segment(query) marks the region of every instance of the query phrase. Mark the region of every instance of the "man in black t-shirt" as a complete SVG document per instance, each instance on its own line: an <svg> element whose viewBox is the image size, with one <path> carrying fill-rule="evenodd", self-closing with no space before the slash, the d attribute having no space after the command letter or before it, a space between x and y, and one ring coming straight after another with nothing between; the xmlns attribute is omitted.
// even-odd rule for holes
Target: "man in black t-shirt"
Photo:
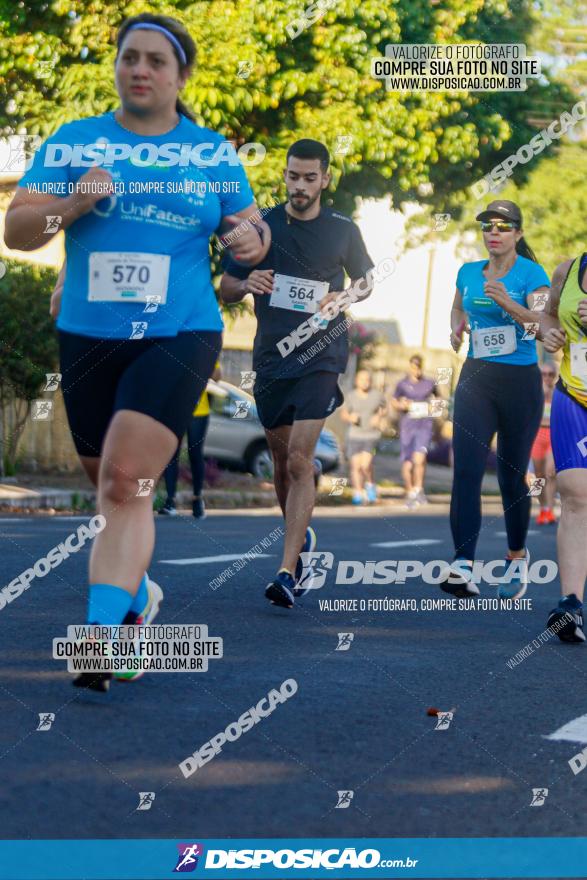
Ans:
<svg viewBox="0 0 587 880"><path fill-rule="evenodd" d="M263 218L271 229L272 243L265 259L254 267L241 266L230 257L225 260L220 294L225 302L237 302L251 292L258 324L253 349L253 368L256 374L254 397L273 458L275 489L286 523L284 554L279 571L264 595L277 606L289 607L311 587L312 571L299 554L315 551L316 536L309 524L315 500L314 450L325 419L344 401L338 383L338 375L344 372L348 358L347 318L341 308L349 302L366 298L371 291L371 272L373 265L356 224L351 219L320 204L321 193L330 185L328 149L318 141L303 139L290 146L284 177L289 201L271 209ZM353 293L344 292L345 272L351 279Z"/></svg>

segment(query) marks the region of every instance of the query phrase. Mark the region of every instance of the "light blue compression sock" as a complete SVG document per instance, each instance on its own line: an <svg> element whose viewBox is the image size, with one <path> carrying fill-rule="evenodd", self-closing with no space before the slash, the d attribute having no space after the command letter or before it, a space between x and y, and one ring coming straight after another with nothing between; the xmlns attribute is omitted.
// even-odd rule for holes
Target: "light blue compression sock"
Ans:
<svg viewBox="0 0 587 880"><path fill-rule="evenodd" d="M129 610L139 616L144 610L148 602L147 575L145 572L141 581L137 592L133 599Z"/></svg>
<svg viewBox="0 0 587 880"><path fill-rule="evenodd" d="M126 590L110 584L90 584L88 612L88 623L92 624L96 623L107 626L115 626L121 624L129 609L133 598Z"/></svg>

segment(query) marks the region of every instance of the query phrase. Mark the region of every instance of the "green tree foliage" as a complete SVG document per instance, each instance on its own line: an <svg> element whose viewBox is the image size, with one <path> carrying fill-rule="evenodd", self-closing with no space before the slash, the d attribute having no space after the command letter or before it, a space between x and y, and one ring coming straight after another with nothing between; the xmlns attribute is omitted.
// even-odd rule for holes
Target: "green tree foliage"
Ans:
<svg viewBox="0 0 587 880"><path fill-rule="evenodd" d="M557 155L538 163L534 166L526 183L522 187L511 183L500 193L500 197L511 199L520 205L524 218L525 234L538 259L551 274L555 267L566 258L573 257L587 249L587 193L585 189L585 169L587 165L587 143L565 144Z"/></svg>
<svg viewBox="0 0 587 880"><path fill-rule="evenodd" d="M0 448L3 463L13 471L18 442L30 409L31 401L38 396L45 383L45 374L55 370L58 360L58 349L56 333L49 312L49 299L57 276L53 270L15 261L5 261L6 273L0 281ZM5 431L3 417L11 409L13 413L13 431Z"/></svg>
<svg viewBox="0 0 587 880"><path fill-rule="evenodd" d="M198 121L240 141L260 141L267 147L267 159L249 172L261 206L273 195L282 195L281 171L287 146L299 136L317 137L333 148L339 136L353 137L349 153L334 156L333 199L341 209L353 211L356 196L378 197L390 194L395 206L422 196L422 185L432 183L427 200L438 209L459 198L473 171L478 177L495 164L502 150L515 151L534 132L527 119L536 100L560 101L562 86L532 81L525 93L387 93L383 82L370 76L371 58L383 55L387 43L483 41L526 42L533 22L532 0L367 0L338 0L324 16L291 40L285 27L303 14L304 0L202 0L198 2L151 0L55 0L48 2L0 0L0 124L6 132L23 129L47 137L62 122L115 108L118 103L113 81L114 36L123 17L146 10L175 15L187 25L198 45L199 63L182 96L197 112ZM253 63L249 77L239 77L239 60Z"/></svg>
<svg viewBox="0 0 587 880"><path fill-rule="evenodd" d="M518 164L508 185L488 193L482 203L498 197L512 199L522 206L529 239L541 262L551 272L561 260L585 250L587 239L587 216L583 182L587 151L587 141L576 142L579 126L575 133L558 140L526 164ZM539 0L530 11L531 24L529 54L540 53L544 70L552 86L550 90L540 90L532 104L527 120L531 134L546 127L564 111L569 112L575 103L585 98L587 83L587 13L584 0ZM435 231L434 208L416 214L409 220L404 245L408 248L430 241L462 235L461 254L466 258L472 255L466 233L478 229L474 220L481 203L473 198L469 190L448 194L443 209L451 213L451 221L444 231ZM502 150L496 153L495 166L516 151L510 142L505 142ZM476 167L473 182L482 178Z"/></svg>
<svg viewBox="0 0 587 880"><path fill-rule="evenodd" d="M450 221L443 232L435 232L433 219L429 212L422 212L409 223L405 244L407 249L429 241L459 235L461 243L459 250L463 259L472 259L475 248L472 243L482 244L475 217L485 204L497 197L511 200L520 205L523 214L525 236L540 262L550 274L561 261L587 250L587 193L584 186L585 168L587 164L587 142L573 143L566 142L546 159L533 161L528 177L523 183L510 182L497 193L488 194L481 202L471 198L465 203L460 219Z"/></svg>
<svg viewBox="0 0 587 880"><path fill-rule="evenodd" d="M587 7L584 0L542 0L540 7L540 14L534 36L535 45L553 56L557 78L578 93L587 89Z"/></svg>

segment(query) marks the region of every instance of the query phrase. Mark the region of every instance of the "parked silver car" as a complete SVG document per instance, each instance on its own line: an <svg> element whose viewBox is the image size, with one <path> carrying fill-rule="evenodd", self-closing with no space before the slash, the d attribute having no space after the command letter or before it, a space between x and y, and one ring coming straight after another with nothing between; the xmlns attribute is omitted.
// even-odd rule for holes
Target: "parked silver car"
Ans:
<svg viewBox="0 0 587 880"><path fill-rule="evenodd" d="M206 458L215 458L219 463L248 471L259 478L272 479L273 466L264 431L259 419L254 399L251 395L231 384L224 381L217 382L210 380L207 387L210 404L210 422L204 446L204 454ZM340 457L339 445L335 435L329 429L323 429L316 445L315 456L320 462L325 473L334 469L339 465Z"/></svg>

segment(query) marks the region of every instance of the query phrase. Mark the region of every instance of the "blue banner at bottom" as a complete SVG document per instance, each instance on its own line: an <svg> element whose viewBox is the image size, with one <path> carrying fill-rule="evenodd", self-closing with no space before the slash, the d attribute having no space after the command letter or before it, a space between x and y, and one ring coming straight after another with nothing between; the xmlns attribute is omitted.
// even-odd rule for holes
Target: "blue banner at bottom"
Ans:
<svg viewBox="0 0 587 880"><path fill-rule="evenodd" d="M325 839L226 839L196 840L56 840L0 841L0 880L157 880L191 874L195 880L199 877L227 880L234 878L265 878L271 880L332 878L459 878L585 878L587 866L587 838L475 838L425 839L421 838Z"/></svg>

